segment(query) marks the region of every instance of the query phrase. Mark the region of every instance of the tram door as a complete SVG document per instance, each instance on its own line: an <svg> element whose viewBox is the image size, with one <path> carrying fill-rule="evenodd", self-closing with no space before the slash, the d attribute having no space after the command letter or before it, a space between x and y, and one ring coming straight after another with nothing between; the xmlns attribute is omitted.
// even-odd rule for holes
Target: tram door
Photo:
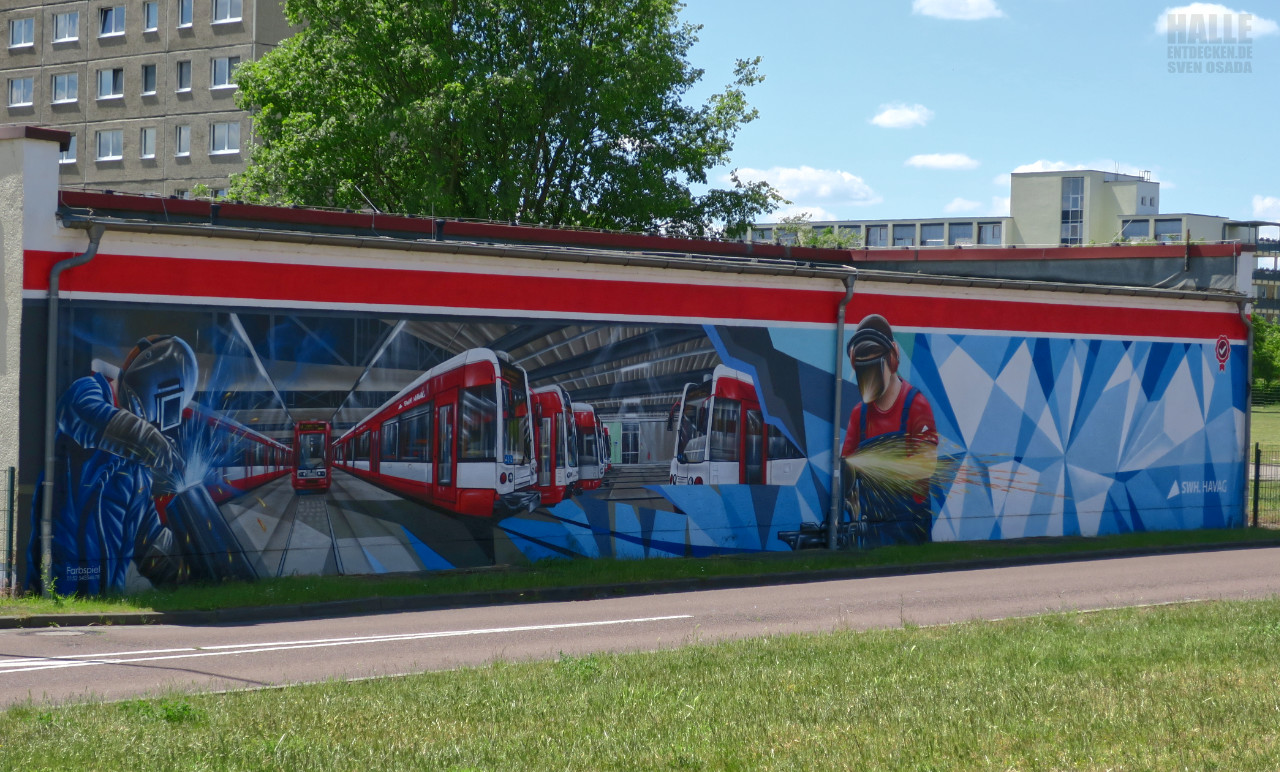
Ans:
<svg viewBox="0 0 1280 772"><path fill-rule="evenodd" d="M457 498L456 479L456 457L455 404L443 404L436 407L436 452L435 479L432 486L434 497L446 504L456 504ZM444 395L444 399L448 400L450 395Z"/></svg>
<svg viewBox="0 0 1280 772"><path fill-rule="evenodd" d="M746 413L746 430L744 434L744 475L741 482L751 485L761 485L765 483L764 474L764 427L761 411L748 409Z"/></svg>

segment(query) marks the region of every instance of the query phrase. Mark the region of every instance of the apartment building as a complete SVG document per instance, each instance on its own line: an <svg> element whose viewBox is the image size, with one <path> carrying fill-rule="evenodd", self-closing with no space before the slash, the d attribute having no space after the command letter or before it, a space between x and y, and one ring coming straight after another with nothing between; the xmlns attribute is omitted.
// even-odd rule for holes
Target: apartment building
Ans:
<svg viewBox="0 0 1280 772"><path fill-rule="evenodd" d="M162 195L184 195L201 183L217 194L226 190L231 175L244 169L252 129L248 115L235 105L235 70L241 63L257 59L291 33L278 0L108 0L104 2L0 0L0 26L8 37L2 77L6 86L5 123L43 126L71 132L73 142L60 156L59 185L65 188L106 189Z"/></svg>
<svg viewBox="0 0 1280 772"><path fill-rule="evenodd" d="M1015 173L1011 175L1009 216L980 218L971 217L825 221L808 223L814 229L834 229L867 248L983 246L1059 246L1134 243L1158 243L1238 241L1247 244L1257 244L1259 226L1275 224L1261 221L1238 221L1219 216L1185 213L1161 213L1159 209L1159 183L1151 180L1149 173L1133 175L1093 170ZM759 242L784 242L795 239L794 229L779 223L758 223L751 228L747 239Z"/></svg>

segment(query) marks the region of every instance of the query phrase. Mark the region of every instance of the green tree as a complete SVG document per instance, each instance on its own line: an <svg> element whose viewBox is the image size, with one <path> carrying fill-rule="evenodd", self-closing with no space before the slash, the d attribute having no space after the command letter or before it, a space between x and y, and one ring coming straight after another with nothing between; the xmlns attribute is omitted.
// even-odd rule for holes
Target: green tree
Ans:
<svg viewBox="0 0 1280 772"><path fill-rule="evenodd" d="M738 61L733 82L698 107L683 101L704 74L686 60L700 27L680 22L678 0L452 0L448 2L394 2L390 0L287 0L286 17L303 30L237 73L239 105L253 113L257 140L247 170L235 180L233 196L257 201L360 208L370 204L384 211L632 230L657 229L681 234L707 235L722 227L732 235L784 201L768 183L732 180L733 186L695 194L692 188L707 184L707 170L727 164L736 132L758 114L747 103L745 89L759 82L758 59Z"/></svg>
<svg viewBox="0 0 1280 772"><path fill-rule="evenodd" d="M1253 376L1256 381L1271 382L1280 380L1280 325L1270 321L1261 314L1255 312L1252 316L1253 338Z"/></svg>
<svg viewBox="0 0 1280 772"><path fill-rule="evenodd" d="M863 244L859 233L851 229L840 229L832 227L815 228L810 222L810 216L807 212L782 218L777 229L781 234L790 234L791 243L801 246L846 249L860 249Z"/></svg>

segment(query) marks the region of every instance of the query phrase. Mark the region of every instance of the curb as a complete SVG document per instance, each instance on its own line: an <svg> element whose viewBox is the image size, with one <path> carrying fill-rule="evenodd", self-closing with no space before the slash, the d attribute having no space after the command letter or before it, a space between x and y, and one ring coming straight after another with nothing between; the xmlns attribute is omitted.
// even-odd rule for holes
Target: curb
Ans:
<svg viewBox="0 0 1280 772"><path fill-rule="evenodd" d="M86 614L45 614L22 616L0 616L0 629L94 626L155 625L162 624L192 626L267 622L528 603L567 602L630 596L818 582L860 578L874 578L1033 565L1078 562L1133 557L1278 547L1279 538L1272 540L1117 549L1069 553L899 565L724 576L597 585L430 595L380 597L311 603L204 610Z"/></svg>

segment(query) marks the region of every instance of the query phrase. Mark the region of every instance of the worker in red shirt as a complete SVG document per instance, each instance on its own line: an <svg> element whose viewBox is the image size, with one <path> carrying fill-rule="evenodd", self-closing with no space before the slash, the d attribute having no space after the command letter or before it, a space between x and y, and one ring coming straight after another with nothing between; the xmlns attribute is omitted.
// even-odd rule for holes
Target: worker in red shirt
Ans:
<svg viewBox="0 0 1280 772"><path fill-rule="evenodd" d="M925 395L898 375L901 354L888 321L877 313L865 317L857 326L847 348L862 401L851 412L841 453L845 460L847 501L859 540L866 546L900 543L923 543L931 540L932 520L929 485L936 466L938 437L931 407Z"/></svg>

